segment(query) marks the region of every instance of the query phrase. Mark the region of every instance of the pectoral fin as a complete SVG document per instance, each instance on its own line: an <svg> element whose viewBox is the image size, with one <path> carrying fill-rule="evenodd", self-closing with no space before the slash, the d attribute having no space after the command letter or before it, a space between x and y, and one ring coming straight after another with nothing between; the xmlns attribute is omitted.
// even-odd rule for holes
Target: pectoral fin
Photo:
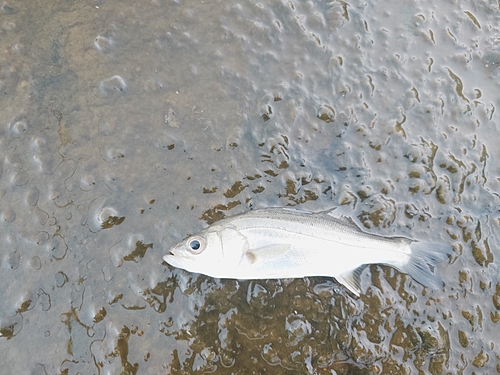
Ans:
<svg viewBox="0 0 500 375"><path fill-rule="evenodd" d="M254 263L258 261L266 261L274 259L286 253L290 250L291 245L287 244L279 244L275 245L271 245L252 250L246 251L246 255L250 263Z"/></svg>
<svg viewBox="0 0 500 375"><path fill-rule="evenodd" d="M355 295L359 296L361 292L360 277L364 269L364 265L353 270L347 271L343 273L336 277L337 281L344 285L348 289Z"/></svg>

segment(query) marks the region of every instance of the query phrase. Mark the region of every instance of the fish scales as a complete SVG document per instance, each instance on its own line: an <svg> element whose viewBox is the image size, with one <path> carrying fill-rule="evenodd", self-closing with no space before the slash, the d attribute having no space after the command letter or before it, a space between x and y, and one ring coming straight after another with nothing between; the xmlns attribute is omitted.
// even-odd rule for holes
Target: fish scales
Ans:
<svg viewBox="0 0 500 375"><path fill-rule="evenodd" d="M340 214L335 217L336 211L314 213L284 208L269 208L256 210L224 219L171 248L170 253L164 256L164 260L172 266L218 278L249 279L288 278L311 276L333 276L355 294L361 293L359 282L360 266L368 264L385 264L390 265L408 274L425 286L436 289L443 285L435 266L446 259L453 252L451 246L444 244L415 241L405 237L388 237L367 233L352 221Z"/></svg>
<svg viewBox="0 0 500 375"><path fill-rule="evenodd" d="M397 246L404 242L408 244L412 241L403 237L383 237L365 232L346 219L336 218L326 214L316 215L309 213L299 211L295 212L288 209L260 209L262 210L251 211L245 216L235 217L234 222L239 224L240 230L265 228L279 229L311 237L318 237L323 239L354 246L363 246L361 240L367 240L371 244L365 244L365 247L373 248L373 242L386 247L388 243L393 244ZM231 218L223 220L230 220Z"/></svg>
<svg viewBox="0 0 500 375"><path fill-rule="evenodd" d="M367 263L387 263L398 265L406 261L410 253L409 240L404 238L382 238L362 231L346 220L337 219L326 215L311 216L311 214L281 210L268 210L254 211L251 215L237 217L232 224L236 226L240 232L246 236L251 248L260 248L265 246L267 242L285 243L290 245L290 249L283 257L271 260L267 259L267 264L261 269L254 268L254 279L259 274L261 278L278 277L301 277L310 275L321 276L336 276L343 271L359 266L359 259L363 259ZM351 257L344 258L340 263L338 257L350 253ZM284 262L287 267L280 267L275 262Z"/></svg>

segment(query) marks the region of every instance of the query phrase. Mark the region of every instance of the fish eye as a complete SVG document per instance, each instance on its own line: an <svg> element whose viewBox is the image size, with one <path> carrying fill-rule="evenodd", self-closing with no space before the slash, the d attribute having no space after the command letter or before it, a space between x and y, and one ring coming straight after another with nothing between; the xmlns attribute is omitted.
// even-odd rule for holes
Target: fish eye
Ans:
<svg viewBox="0 0 500 375"><path fill-rule="evenodd" d="M189 237L186 241L186 246L189 251L194 254L199 254L204 250L206 246L206 242L204 238L201 236L196 235L198 236L193 236Z"/></svg>

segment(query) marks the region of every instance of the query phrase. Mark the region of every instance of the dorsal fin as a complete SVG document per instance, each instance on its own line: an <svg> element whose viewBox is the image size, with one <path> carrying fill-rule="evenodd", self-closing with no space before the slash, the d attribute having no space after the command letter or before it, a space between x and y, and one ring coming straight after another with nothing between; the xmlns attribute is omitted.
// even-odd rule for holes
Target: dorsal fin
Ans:
<svg viewBox="0 0 500 375"><path fill-rule="evenodd" d="M356 216L354 216L354 209L353 211L349 205L343 205L345 206L340 206L332 210L324 211L319 214L322 215L327 219L336 221L354 229L359 231L366 232L362 228L360 223Z"/></svg>

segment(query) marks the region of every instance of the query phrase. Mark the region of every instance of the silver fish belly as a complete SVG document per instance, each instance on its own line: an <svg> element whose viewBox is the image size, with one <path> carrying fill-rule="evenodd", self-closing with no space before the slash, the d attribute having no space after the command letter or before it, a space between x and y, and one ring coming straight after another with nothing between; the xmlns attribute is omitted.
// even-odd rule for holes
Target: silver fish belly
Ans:
<svg viewBox="0 0 500 375"><path fill-rule="evenodd" d="M270 208L256 210L221 220L170 249L171 254L165 255L164 260L173 266L219 278L252 279L295 278L309 276L330 276L335 278L355 294L360 294L359 275L362 270L361 266L369 264L383 264L390 265L407 274L423 285L435 289L439 288L443 285L435 266L449 257L453 251L450 245L414 241L405 237L385 237L365 232L350 219L340 216L335 216L335 210L328 213L314 213L283 208Z"/></svg>

